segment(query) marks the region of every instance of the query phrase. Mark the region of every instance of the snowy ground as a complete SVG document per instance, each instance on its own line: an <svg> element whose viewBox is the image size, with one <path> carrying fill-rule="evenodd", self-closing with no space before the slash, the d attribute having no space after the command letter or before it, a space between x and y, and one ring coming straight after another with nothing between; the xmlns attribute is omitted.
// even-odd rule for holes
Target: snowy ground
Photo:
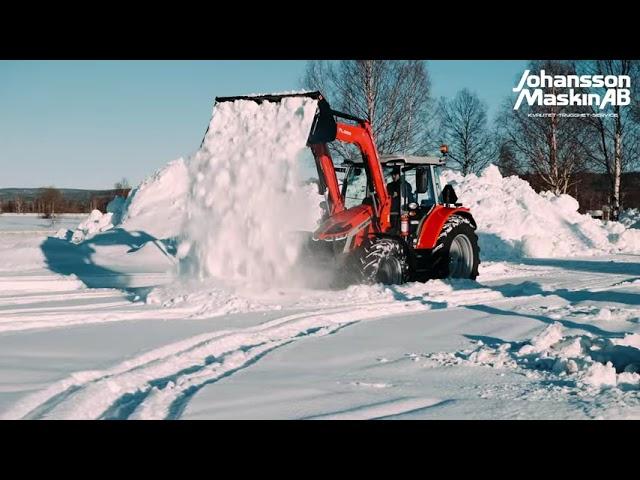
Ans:
<svg viewBox="0 0 640 480"><path fill-rule="evenodd" d="M327 276L298 263L302 245L296 232L315 230L321 196L299 176L299 155L305 148L316 108L314 99L288 98L279 103L239 101L217 105L201 148L191 157L170 162L121 199L83 219L70 219L54 224L32 217L0 216L0 418L147 419L206 418L640 418L640 230L635 228L637 212L627 212L623 222L602 222L578 213L578 203L568 195L537 194L524 180L503 176L491 165L478 176L445 172L441 183L451 183L476 218L483 261L477 281L433 282L388 288L378 285L332 289Z"/></svg>
<svg viewBox="0 0 640 480"><path fill-rule="evenodd" d="M0 231L6 234L12 233L17 234L25 232L36 232L54 234L58 229L65 228L74 228L78 225L79 221L87 216L86 214L65 214L56 216L51 219L45 219L36 214L19 214L5 213L0 215Z"/></svg>
<svg viewBox="0 0 640 480"><path fill-rule="evenodd" d="M167 273L174 264L164 244L118 228L78 245L52 237L62 225L46 226L39 218L0 216L0 418L616 418L640 418L640 302L640 255L614 255L483 263L478 281L432 282L391 288L358 286L343 290L275 288L257 293L229 291L212 284L181 289L171 284L150 293L147 287L173 280Z"/></svg>

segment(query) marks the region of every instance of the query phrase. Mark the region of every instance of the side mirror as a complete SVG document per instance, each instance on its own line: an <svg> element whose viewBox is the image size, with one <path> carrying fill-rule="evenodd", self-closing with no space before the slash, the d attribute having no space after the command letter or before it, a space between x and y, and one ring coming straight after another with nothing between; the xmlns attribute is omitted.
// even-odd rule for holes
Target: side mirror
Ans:
<svg viewBox="0 0 640 480"><path fill-rule="evenodd" d="M450 184L448 184L443 188L442 195L443 199L443 203L448 204L456 204L458 199L458 198L453 188Z"/></svg>
<svg viewBox="0 0 640 480"><path fill-rule="evenodd" d="M424 168L416 168L416 193L421 194L428 192L428 181L429 179L427 174L427 170Z"/></svg>

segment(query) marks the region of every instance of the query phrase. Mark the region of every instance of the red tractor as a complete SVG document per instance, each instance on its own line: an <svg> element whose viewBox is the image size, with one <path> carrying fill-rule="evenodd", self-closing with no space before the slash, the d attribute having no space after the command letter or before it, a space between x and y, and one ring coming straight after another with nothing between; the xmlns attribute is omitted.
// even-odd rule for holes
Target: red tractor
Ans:
<svg viewBox="0 0 640 480"><path fill-rule="evenodd" d="M318 107L307 143L313 153L319 178L319 193L325 195L324 216L320 225L312 235L308 247L315 256L334 262L337 270L347 274L350 281L369 283L399 284L409 281L423 281L436 278L465 278L474 279L478 276L479 252L475 222L468 208L462 207L450 185L440 188L438 168L444 164L446 146L441 146L442 158L396 154L380 156L377 151L369 121L333 110L320 92L299 94L216 98L217 102L239 100L277 102L285 97L305 96L318 100ZM339 184L328 143L337 141L355 145L359 151L359 158L345 161L346 171L342 185Z"/></svg>

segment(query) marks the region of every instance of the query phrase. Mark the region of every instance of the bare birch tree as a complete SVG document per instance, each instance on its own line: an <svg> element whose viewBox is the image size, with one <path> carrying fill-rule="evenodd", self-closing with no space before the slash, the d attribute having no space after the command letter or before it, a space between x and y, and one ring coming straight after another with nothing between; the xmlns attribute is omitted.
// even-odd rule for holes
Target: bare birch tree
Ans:
<svg viewBox="0 0 640 480"><path fill-rule="evenodd" d="M575 174L584 169L586 155L585 148L585 132L584 120L578 117L564 116L565 113L584 113L589 107L550 105L530 105L523 103L518 110L513 110L513 101L508 101L499 120L501 135L508 141L514 152L522 157L529 171L539 176L546 188L557 194L567 193L575 180ZM546 60L530 62L528 67L532 72L537 73L544 69L548 75L575 75L574 65L566 62ZM551 86L545 88L545 93L555 94L566 93L569 88Z"/></svg>
<svg viewBox="0 0 640 480"><path fill-rule="evenodd" d="M402 60L343 60L338 62L326 61L310 61L307 65L306 73L302 81L304 87L311 90L320 90L327 98L333 109L354 115L369 120L371 123L377 147L380 153L424 153L434 149L434 143L429 136L431 116L430 108L430 80L424 61ZM331 145L339 155L345 157L349 154L343 145Z"/></svg>
<svg viewBox="0 0 640 480"><path fill-rule="evenodd" d="M114 186L115 194L124 198L126 198L128 195L131 189L130 183L126 177L124 177L119 181L114 184Z"/></svg>
<svg viewBox="0 0 640 480"><path fill-rule="evenodd" d="M515 175L518 176L523 173L523 169L518 157L514 151L514 149L510 142L502 140L498 140L498 145L499 145L496 164L503 176L511 176Z"/></svg>
<svg viewBox="0 0 640 480"><path fill-rule="evenodd" d="M617 220L620 212L621 204L621 188L622 174L638 164L640 133L638 104L634 94L637 89L636 83L640 80L640 65L638 61L630 60L609 60L582 62L577 67L585 73L595 75L626 75L631 77L630 87L632 91L631 97L636 103L629 106L609 105L603 109L593 109L592 113L605 115L590 116L587 123L590 131L586 148L590 165L606 173L609 179L610 187L611 218ZM605 88L590 88L591 92L603 95Z"/></svg>
<svg viewBox="0 0 640 480"><path fill-rule="evenodd" d="M123 177L122 179L114 184L114 189L119 190L127 190L131 188L130 184L127 178Z"/></svg>
<svg viewBox="0 0 640 480"><path fill-rule="evenodd" d="M42 213L44 218L52 218L59 209L64 199L61 191L52 186L43 188L37 200L42 204Z"/></svg>
<svg viewBox="0 0 640 480"><path fill-rule="evenodd" d="M477 173L495 159L497 153L495 140L488 128L487 115L487 105L479 99L477 95L464 88L451 99L442 98L439 103L440 131L442 142L448 144L449 148L448 159L458 165L464 175L473 172Z"/></svg>

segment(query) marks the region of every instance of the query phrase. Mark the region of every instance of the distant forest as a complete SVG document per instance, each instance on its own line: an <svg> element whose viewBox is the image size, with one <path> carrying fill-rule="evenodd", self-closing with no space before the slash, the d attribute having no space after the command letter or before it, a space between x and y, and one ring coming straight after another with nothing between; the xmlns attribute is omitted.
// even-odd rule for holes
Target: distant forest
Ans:
<svg viewBox="0 0 640 480"><path fill-rule="evenodd" d="M105 190L59 189L51 187L29 189L11 188L0 189L0 213L39 213L45 216L55 213L88 213L95 209L105 212L107 204L117 196L126 198L130 190L126 183L123 188L117 188ZM580 205L580 212L585 213L590 210L601 210L604 206L609 204L610 177L603 173L582 172L575 175L575 182L569 189L567 193L577 199ZM622 174L621 203L622 209L631 208L640 208L640 172L628 172ZM534 174L518 175L529 182L537 192L546 190L546 184ZM515 174L502 167L501 171L503 175L510 175Z"/></svg>
<svg viewBox="0 0 640 480"><path fill-rule="evenodd" d="M600 210L604 207L610 205L610 194L611 188L609 175L603 173L581 172L574 175L574 179L575 183L568 189L567 193L578 200L580 207L579 212L584 213L590 210ZM630 208L640 208L640 172L626 172L621 175L620 205L622 210ZM544 182L534 174L519 175L530 183L533 188L538 192L546 190Z"/></svg>
<svg viewBox="0 0 640 480"><path fill-rule="evenodd" d="M131 189L127 186L123 188L117 188L106 190L58 189L53 187L33 188L8 188L0 189L0 213L36 213L46 217L59 213L88 213L95 209L105 212L107 204L117 196L126 197Z"/></svg>

